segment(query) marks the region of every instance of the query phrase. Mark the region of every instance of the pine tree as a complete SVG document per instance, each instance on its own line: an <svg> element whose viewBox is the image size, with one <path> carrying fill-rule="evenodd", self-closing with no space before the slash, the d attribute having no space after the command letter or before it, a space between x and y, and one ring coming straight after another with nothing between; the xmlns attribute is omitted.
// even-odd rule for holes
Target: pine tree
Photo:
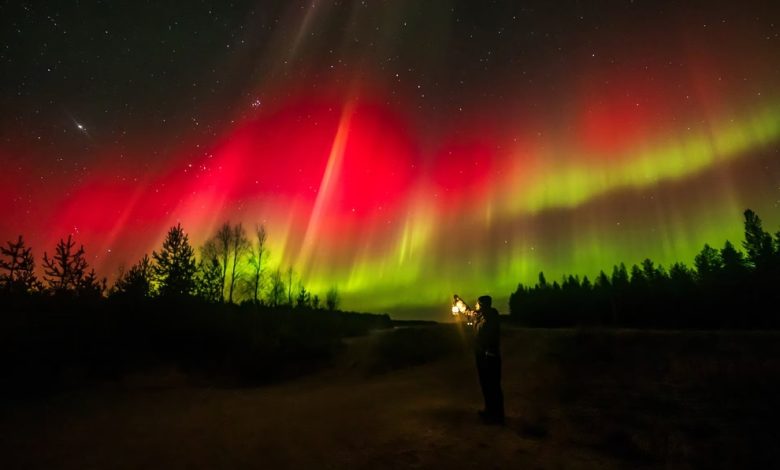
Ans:
<svg viewBox="0 0 780 470"><path fill-rule="evenodd" d="M31 252L31 248L25 246L22 236L20 235L15 243L10 241L7 242L7 247L0 246L0 255L5 258L0 260L0 270L6 271L0 275L0 283L7 292L26 294L36 288L39 284L34 273L34 258Z"/></svg>
<svg viewBox="0 0 780 470"><path fill-rule="evenodd" d="M723 271L723 277L728 280L732 281L736 281L742 278L747 273L748 267L743 253L737 250L730 241L726 241L723 248L720 251L720 256L722 261Z"/></svg>
<svg viewBox="0 0 780 470"><path fill-rule="evenodd" d="M71 292L76 290L82 285L88 264L85 259L85 251L83 245L74 252L75 242L70 234L66 241L62 238L55 248L55 255L50 259L45 251L43 261L45 277L44 278L50 289L56 293Z"/></svg>
<svg viewBox="0 0 780 470"><path fill-rule="evenodd" d="M601 270L598 275L595 281L595 287L599 289L607 289L611 287L611 284L609 278L603 270Z"/></svg>
<svg viewBox="0 0 780 470"><path fill-rule="evenodd" d="M145 254L143 258L129 269L127 272L121 273L117 280L112 288L112 293L125 295L136 299L147 298L152 295L152 264L149 256Z"/></svg>
<svg viewBox="0 0 780 470"><path fill-rule="evenodd" d="M195 277L195 295L208 302L218 303L224 301L223 294L221 276L221 266L219 262L216 258L204 258L199 262L197 271Z"/></svg>
<svg viewBox="0 0 780 470"><path fill-rule="evenodd" d="M769 233L763 230L762 222L756 213L749 209L744 212L744 219L745 239L742 244L746 251L748 261L757 269L761 270L766 268L771 265L775 254L772 237Z"/></svg>
<svg viewBox="0 0 780 470"><path fill-rule="evenodd" d="M188 237L184 232L180 224L178 224L169 230L160 253L154 252L152 256L154 260L153 272L159 285L161 296L187 296L192 294L194 290L194 277L196 269L194 251L189 242Z"/></svg>
<svg viewBox="0 0 780 470"><path fill-rule="evenodd" d="M107 278L99 279L94 269L91 269L89 273L82 277L76 288L76 291L79 297L83 298L96 299L101 298L106 289Z"/></svg>
<svg viewBox="0 0 780 470"><path fill-rule="evenodd" d="M310 307L311 303L311 296L310 292L306 290L302 283L299 283L299 291L296 300L296 307L301 308L306 308Z"/></svg>
<svg viewBox="0 0 780 470"><path fill-rule="evenodd" d="M696 268L697 277L700 282L710 282L716 279L722 268L723 262L719 251L706 244L705 244L701 252L697 254L694 260L694 264Z"/></svg>
<svg viewBox="0 0 780 470"><path fill-rule="evenodd" d="M620 263L619 267L614 265L611 279L611 283L614 288L618 290L625 289L629 284L629 276L626 267L624 263Z"/></svg>

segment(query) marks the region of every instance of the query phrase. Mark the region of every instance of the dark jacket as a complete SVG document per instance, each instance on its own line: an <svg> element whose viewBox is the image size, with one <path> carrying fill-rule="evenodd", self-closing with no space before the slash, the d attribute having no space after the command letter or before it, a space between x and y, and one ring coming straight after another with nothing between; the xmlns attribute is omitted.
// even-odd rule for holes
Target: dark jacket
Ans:
<svg viewBox="0 0 780 470"><path fill-rule="evenodd" d="M490 307L481 310L477 313L474 324L475 334L475 353L482 355L487 354L487 355L500 357L500 325L499 312L494 308Z"/></svg>

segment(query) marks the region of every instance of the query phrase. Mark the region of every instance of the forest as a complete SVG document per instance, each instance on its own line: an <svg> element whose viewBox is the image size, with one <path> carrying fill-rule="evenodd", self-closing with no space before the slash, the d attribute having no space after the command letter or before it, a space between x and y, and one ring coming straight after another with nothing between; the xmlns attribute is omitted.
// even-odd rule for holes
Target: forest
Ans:
<svg viewBox="0 0 780 470"><path fill-rule="evenodd" d="M566 275L559 281L548 282L543 272L539 274L537 283L532 286L519 285L510 297L509 304L512 319L526 326L545 327L599 326L614 327L677 329L752 329L777 328L780 324L778 309L780 302L780 230L773 235L766 231L759 216L749 209L744 212L744 239L741 244L744 252L727 240L720 249L706 244L694 259L692 268L679 261L666 268L649 259L628 268L623 262L613 267L611 274L602 271L592 280L586 276Z"/></svg>

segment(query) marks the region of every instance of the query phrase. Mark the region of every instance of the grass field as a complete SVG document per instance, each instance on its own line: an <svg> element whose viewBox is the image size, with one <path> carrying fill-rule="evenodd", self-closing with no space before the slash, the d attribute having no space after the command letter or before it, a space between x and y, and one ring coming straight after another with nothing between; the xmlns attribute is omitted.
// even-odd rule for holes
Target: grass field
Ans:
<svg viewBox="0 0 780 470"><path fill-rule="evenodd" d="M780 415L780 332L654 332L599 330L551 330L503 328L504 384L508 421L504 428L480 425L475 412L482 405L473 362L465 333L452 324L399 328L352 339L329 367L295 380L259 387L225 387L163 368L109 382L92 383L43 396L6 401L0 409L0 465L4 468L344 468L551 468L639 468L643 467L764 468L780 464L776 424Z"/></svg>

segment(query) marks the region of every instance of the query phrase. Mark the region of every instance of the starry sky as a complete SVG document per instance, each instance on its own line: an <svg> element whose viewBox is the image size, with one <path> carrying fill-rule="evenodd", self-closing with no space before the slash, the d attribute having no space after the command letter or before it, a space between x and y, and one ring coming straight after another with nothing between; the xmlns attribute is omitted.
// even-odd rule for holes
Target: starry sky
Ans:
<svg viewBox="0 0 780 470"><path fill-rule="evenodd" d="M69 233L85 246L92 265L108 278L159 245L168 227L180 221L198 246L224 221L267 226L273 268L291 266L315 293L337 285L347 308L390 312L401 316L446 315L452 291L470 298L489 292L503 303L518 282L531 282L542 269L551 280L570 272L593 275L622 261L690 262L702 245L741 240L741 213L747 206L757 211L772 232L780 228L780 9L775 2L549 1L391 1L257 0L250 2L45 1L0 3L0 198L5 201L0 234L6 240L23 233L38 257Z"/></svg>

